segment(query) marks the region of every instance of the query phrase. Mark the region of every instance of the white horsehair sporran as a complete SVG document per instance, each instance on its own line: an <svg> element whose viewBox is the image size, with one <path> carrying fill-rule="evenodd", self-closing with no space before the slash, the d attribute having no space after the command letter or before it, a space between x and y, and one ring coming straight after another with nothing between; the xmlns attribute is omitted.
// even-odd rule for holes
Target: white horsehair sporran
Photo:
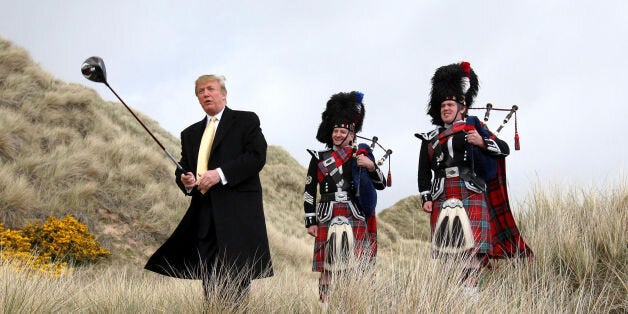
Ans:
<svg viewBox="0 0 628 314"><path fill-rule="evenodd" d="M475 243L470 222L462 201L456 198L450 198L443 203L442 208L437 220L432 239L432 249L438 252L450 254L463 253L474 247Z"/></svg>
<svg viewBox="0 0 628 314"><path fill-rule="evenodd" d="M348 218L343 216L336 216L330 222L326 244L324 262L324 269L330 271L341 271L349 268L350 261L352 260L355 242L352 228Z"/></svg>

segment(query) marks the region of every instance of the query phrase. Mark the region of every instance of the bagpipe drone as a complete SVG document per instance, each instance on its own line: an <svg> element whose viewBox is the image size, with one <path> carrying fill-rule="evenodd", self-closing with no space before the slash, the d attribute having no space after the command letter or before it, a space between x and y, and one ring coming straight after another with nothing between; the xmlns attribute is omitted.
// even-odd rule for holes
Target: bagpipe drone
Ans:
<svg viewBox="0 0 628 314"><path fill-rule="evenodd" d="M390 149L387 149L379 143L379 139L376 135L371 138L360 136L356 134L356 138L366 140L371 142L369 146L371 151L375 152L374 151L375 146L379 147L380 149L384 151L384 155L376 161L377 165L382 166L387 159L388 161L388 172L386 182L386 186L390 187L392 183L391 172L390 159L390 155L394 152ZM354 158L361 154L366 154L366 151L359 149L357 143L354 143ZM360 197L359 196L359 190L360 192L359 185L356 189L356 196ZM361 176L362 169L360 166L359 171L359 176Z"/></svg>
<svg viewBox="0 0 628 314"><path fill-rule="evenodd" d="M501 131L514 115L515 119L514 132L515 132L514 136L514 140L515 150L520 150L520 143L518 131L517 119L516 115L518 110L518 105L513 105L510 109L506 108L501 108L493 107L492 103L487 103L486 107L469 108L469 110L486 110L484 116L483 121L485 124L488 122L491 111L506 111L508 112L502 122L496 130L494 134L497 137Z"/></svg>

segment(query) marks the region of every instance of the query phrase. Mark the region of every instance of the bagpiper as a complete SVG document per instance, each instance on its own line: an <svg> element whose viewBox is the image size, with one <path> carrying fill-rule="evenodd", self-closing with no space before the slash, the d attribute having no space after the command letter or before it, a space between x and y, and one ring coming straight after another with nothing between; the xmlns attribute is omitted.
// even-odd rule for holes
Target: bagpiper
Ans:
<svg viewBox="0 0 628 314"><path fill-rule="evenodd" d="M489 258L519 257L531 256L532 252L521 236L513 218L507 193L505 159L510 153L507 143L497 137L475 116L467 115L479 90L478 77L467 61L443 66L437 69L432 79L431 97L426 110L436 128L428 132L414 134L422 140L418 168L418 184L423 210L431 214L432 252L434 257L464 256L469 259L461 279L465 285L477 291L479 271L488 264Z"/></svg>
<svg viewBox="0 0 628 314"><path fill-rule="evenodd" d="M319 298L321 302L327 302L333 274L357 265L351 262L373 262L375 257L375 207L377 199L376 190L383 190L386 185L386 179L375 161L371 148L365 144L356 145L356 133L361 131L365 113L362 93L355 91L347 93L338 93L331 96L322 115L322 120L315 139L326 145L324 151L307 150L311 157L306 178L304 196L305 225L309 234L315 237L312 267L312 271L321 273L319 281ZM321 198L317 200L317 188Z"/></svg>

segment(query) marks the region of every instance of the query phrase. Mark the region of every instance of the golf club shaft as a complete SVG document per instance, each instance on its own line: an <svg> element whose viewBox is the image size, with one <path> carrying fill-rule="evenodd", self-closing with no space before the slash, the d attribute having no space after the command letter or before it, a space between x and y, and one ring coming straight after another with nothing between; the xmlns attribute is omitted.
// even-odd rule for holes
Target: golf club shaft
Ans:
<svg viewBox="0 0 628 314"><path fill-rule="evenodd" d="M145 130L161 148L165 153L170 160L175 164L180 171L186 172L180 164L176 160L172 155L164 146L153 134L145 125L139 118L131 109L122 99L106 81L102 83L104 83L113 93L140 124Z"/></svg>

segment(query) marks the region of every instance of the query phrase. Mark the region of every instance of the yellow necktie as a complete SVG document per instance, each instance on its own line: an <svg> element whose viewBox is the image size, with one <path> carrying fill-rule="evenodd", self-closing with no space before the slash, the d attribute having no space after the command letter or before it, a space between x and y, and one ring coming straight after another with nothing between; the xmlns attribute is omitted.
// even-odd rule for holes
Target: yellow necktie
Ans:
<svg viewBox="0 0 628 314"><path fill-rule="evenodd" d="M204 132L202 136L198 157L197 164L197 181L199 173L205 173L208 169L208 164L214 137L216 121L216 117L211 117L210 121L206 127ZM206 190L201 190L201 193L205 194Z"/></svg>

